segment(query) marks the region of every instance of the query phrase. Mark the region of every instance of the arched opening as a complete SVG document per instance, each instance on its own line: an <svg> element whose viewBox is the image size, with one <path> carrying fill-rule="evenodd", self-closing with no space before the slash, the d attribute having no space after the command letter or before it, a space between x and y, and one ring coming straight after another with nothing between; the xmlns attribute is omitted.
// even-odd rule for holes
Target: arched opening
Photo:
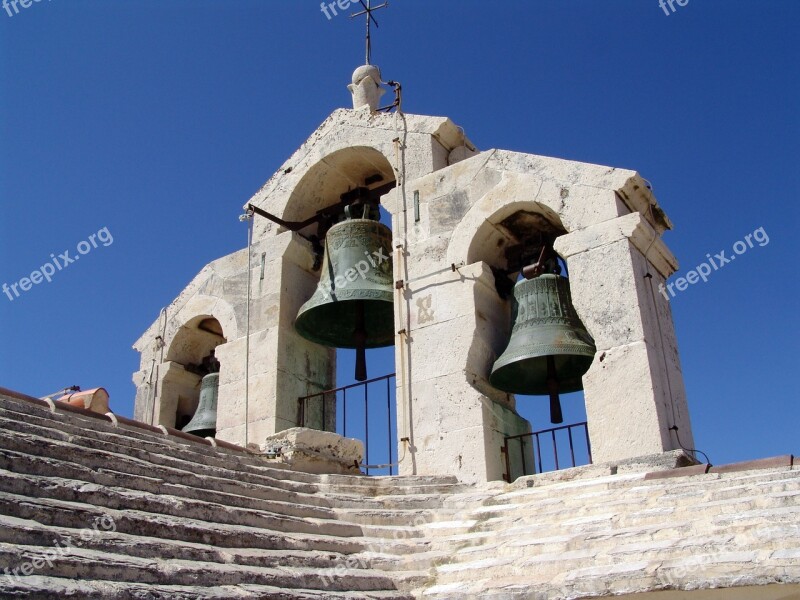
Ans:
<svg viewBox="0 0 800 600"><path fill-rule="evenodd" d="M175 334L165 357L169 366L162 380L160 399L159 424L181 429L189 423L197 410L200 398L201 382L204 376L219 369L218 362L215 366L215 349L226 341L222 327L217 319L208 315L195 317L182 326Z"/></svg>
<svg viewBox="0 0 800 600"><path fill-rule="evenodd" d="M295 188L282 216L283 220L297 222L315 220L298 232L311 241L315 252L313 275L318 279L314 294L304 299L294 323L295 331L307 340L336 350L330 353L335 366L333 387L325 393L306 399L301 410L301 425L333 431L345 436L363 440L365 447L364 464L389 464L395 442L394 419L395 383L391 376L394 371L394 290L391 263L392 247L390 234L386 236L376 256L375 239L355 226L348 239L341 239L340 232L348 230L347 222L372 219L391 231L393 217L380 203L381 197L394 187L395 179L391 164L379 151L368 147L352 147L332 153L313 166ZM350 337L354 331L349 310L344 310L350 294L354 294L366 304L364 322L367 335L378 317L385 332L379 343L366 346L366 377L356 377L357 351L353 349ZM388 305L374 311L379 301ZM352 276L345 281L342 277L349 271Z"/></svg>
<svg viewBox="0 0 800 600"><path fill-rule="evenodd" d="M551 248L555 238L566 233L557 215L545 206L532 202L511 203L489 217L478 229L469 248L468 262L483 261L491 267L499 300L491 309L503 312L507 329L499 327L492 341L494 356L492 364L485 365L488 374L502 359L523 361L525 347L542 343L543 328L526 327L521 315L525 313L525 305L512 315L515 287L525 280L522 270L541 261L543 248ZM509 445L511 479L523 475L591 462L585 424L586 412L583 391L565 392L559 394L563 423L551 423L551 404L547 394L537 395L505 393L509 406L530 423L535 435L515 438ZM568 265L564 260L553 253L548 268L554 269L569 281ZM588 367L592 357L581 361ZM527 458L519 460L512 460L523 456Z"/></svg>

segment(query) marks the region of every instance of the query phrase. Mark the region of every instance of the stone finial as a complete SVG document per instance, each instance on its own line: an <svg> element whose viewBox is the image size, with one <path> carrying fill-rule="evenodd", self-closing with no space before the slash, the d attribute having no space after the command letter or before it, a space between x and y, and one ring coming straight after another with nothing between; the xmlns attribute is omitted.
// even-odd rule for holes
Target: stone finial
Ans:
<svg viewBox="0 0 800 600"><path fill-rule="evenodd" d="M347 86L353 97L353 108L358 110L368 106L371 112L376 111L379 107L379 102L381 97L386 91L381 86L381 76L379 68L373 65L364 65L357 68L354 72L352 78L352 84Z"/></svg>

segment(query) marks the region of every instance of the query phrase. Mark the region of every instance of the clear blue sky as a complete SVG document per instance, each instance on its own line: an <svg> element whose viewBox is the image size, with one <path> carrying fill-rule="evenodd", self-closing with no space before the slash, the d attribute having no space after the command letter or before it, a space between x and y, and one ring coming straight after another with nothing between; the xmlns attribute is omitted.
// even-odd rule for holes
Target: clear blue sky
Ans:
<svg viewBox="0 0 800 600"><path fill-rule="evenodd" d="M0 294L1 385L39 396L70 384L108 387L115 411L131 415L138 356L130 345L207 262L245 246L246 230L237 217L244 202L334 109L350 105L345 87L354 68L363 62L362 24L341 15L328 20L316 0L42 0L10 17L0 8L0 284L17 282L50 259L107 227L97 245L76 261L12 301ZM664 238L682 264L680 275L763 226L770 239L677 295L672 303L697 444L717 463L800 451L798 436L798 270L799 50L800 3L795 0L691 0L667 16L656 0L475 1L397 0L379 13L373 58L385 77L403 82L406 112L450 116L481 150L496 147L637 170L654 185L657 198L676 225ZM580 416L567 399L567 421Z"/></svg>

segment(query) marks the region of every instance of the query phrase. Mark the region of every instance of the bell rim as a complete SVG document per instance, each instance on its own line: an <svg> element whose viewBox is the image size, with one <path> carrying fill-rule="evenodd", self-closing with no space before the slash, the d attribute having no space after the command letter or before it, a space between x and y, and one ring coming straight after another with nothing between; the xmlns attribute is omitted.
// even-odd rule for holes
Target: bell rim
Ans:
<svg viewBox="0 0 800 600"><path fill-rule="evenodd" d="M327 338L321 335L306 322L310 317L311 311L305 308L305 303L297 316L294 323L294 328L300 336L309 341L331 348L356 349L357 345L344 342L337 338ZM380 341L384 338L381 338L377 341L367 341L364 346L365 349L370 349L388 347L395 345L395 338L394 327L392 324L391 334L386 333L386 341ZM393 298L371 298L367 301L374 302L382 302L390 306L393 325L394 319L394 305ZM344 304L368 300L363 298L354 298L350 299L338 300L333 304ZM323 304L310 307L315 308Z"/></svg>

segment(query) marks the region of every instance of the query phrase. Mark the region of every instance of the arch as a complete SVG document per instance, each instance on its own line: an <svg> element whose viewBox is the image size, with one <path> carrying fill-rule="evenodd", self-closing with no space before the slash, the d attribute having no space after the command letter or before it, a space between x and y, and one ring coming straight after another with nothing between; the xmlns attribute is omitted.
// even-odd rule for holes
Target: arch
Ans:
<svg viewBox="0 0 800 600"><path fill-rule="evenodd" d="M189 364L199 364L210 351L227 341L224 335L224 329L217 319L211 315L200 315L193 318L180 327L173 336L166 353L166 360L178 363L185 366ZM209 322L215 324L210 326Z"/></svg>
<svg viewBox="0 0 800 600"><path fill-rule="evenodd" d="M235 331L235 317L229 304L221 300L205 296L200 298L195 297L176 315L177 327L168 344L165 354L166 369L161 379L159 403L159 424L175 427L179 429L188 424L198 408L202 375L197 369L216 348L226 343L231 338L226 329L226 325ZM215 314L222 317L222 321Z"/></svg>
<svg viewBox="0 0 800 600"><path fill-rule="evenodd" d="M504 260L496 258L502 255L505 248L520 242L528 235L537 231L559 235L567 232L558 211L564 201L557 195L541 194L544 187L542 180L526 175L504 173L500 182L471 206L454 230L448 248L447 263L452 264L471 264L480 260L497 268L505 268Z"/></svg>
<svg viewBox="0 0 800 600"><path fill-rule="evenodd" d="M240 337L238 322L234 308L228 301L220 298L198 293L193 296L178 312L172 319L171 324L174 328L173 338L181 328L191 324L195 326L205 318L213 318L217 320L223 332L223 337L227 340L234 340Z"/></svg>
<svg viewBox="0 0 800 600"><path fill-rule="evenodd" d="M317 211L339 202L342 194L352 189L365 186L367 181L373 181L367 187L377 187L395 181L394 169L384 154L371 146L352 146L334 151L324 156L308 169L291 193L284 209L282 218L289 221L302 221L315 215Z"/></svg>

